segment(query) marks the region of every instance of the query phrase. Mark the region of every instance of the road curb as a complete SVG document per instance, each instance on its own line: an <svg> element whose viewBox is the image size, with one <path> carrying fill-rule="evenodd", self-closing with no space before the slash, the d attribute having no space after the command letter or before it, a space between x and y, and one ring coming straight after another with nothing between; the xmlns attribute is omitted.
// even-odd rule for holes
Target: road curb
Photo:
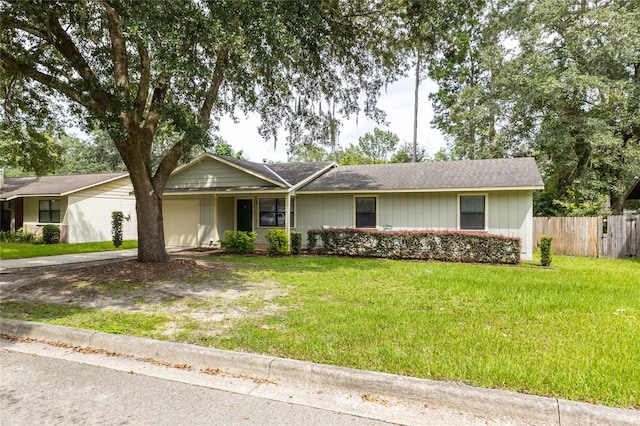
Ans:
<svg viewBox="0 0 640 426"><path fill-rule="evenodd" d="M372 396L417 401L431 407L439 407L471 413L489 418L506 417L529 424L554 425L581 425L598 424L619 425L640 425L640 411L620 409L564 400L470 386L346 368L262 355L242 353L183 344L54 325L0 318L0 334L15 338L21 337L109 351L119 354L168 362L172 364L184 364L199 369L205 368L216 369L229 373L266 379L273 382L289 382L341 389L358 394L368 394Z"/></svg>

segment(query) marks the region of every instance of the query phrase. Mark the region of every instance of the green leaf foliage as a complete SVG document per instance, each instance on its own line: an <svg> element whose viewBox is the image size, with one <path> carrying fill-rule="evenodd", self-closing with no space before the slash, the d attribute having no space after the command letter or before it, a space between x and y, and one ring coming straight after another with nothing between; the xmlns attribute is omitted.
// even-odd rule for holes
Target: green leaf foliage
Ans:
<svg viewBox="0 0 640 426"><path fill-rule="evenodd" d="M441 56L430 68L430 74L439 85L439 90L433 97L436 115L433 123L449 137L449 150L452 158L479 158L528 155L536 157L545 181L545 190L535 196L535 215L574 215L591 210L601 214L606 213L604 198L608 200L614 213L622 213L624 194L640 171L640 66L638 60L640 49L640 3L621 0L591 2L572 0L534 0L536 1L488 2L480 13L449 32L447 39L440 47Z"/></svg>
<svg viewBox="0 0 640 426"><path fill-rule="evenodd" d="M289 253L289 243L287 235L284 229L270 229L265 236L266 241L269 243L268 250L269 255L284 255Z"/></svg>
<svg viewBox="0 0 640 426"><path fill-rule="evenodd" d="M236 254L248 254L254 251L255 247L255 242L258 234L254 232L232 231L228 230L225 233L225 239L221 243L222 248L225 253Z"/></svg>

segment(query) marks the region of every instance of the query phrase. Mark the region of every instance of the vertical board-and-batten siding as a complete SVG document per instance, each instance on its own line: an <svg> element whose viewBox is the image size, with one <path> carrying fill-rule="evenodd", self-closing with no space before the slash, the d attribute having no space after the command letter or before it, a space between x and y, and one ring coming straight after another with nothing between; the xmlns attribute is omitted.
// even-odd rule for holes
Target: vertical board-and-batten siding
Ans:
<svg viewBox="0 0 640 426"><path fill-rule="evenodd" d="M131 219L123 221L123 236L124 240L137 239L137 225L135 205L135 198L132 194L133 189L129 178L127 177L81 191L68 196L68 205L63 223L68 226L68 243L103 241L111 241L111 212L116 211L128 212Z"/></svg>
<svg viewBox="0 0 640 426"><path fill-rule="evenodd" d="M455 193L388 193L379 195L378 216L378 226L402 229L419 229L452 230L457 228L457 199Z"/></svg>
<svg viewBox="0 0 640 426"><path fill-rule="evenodd" d="M492 234L497 234L512 237L519 237L521 240L521 256L523 260L532 260L532 244L533 216L532 191L498 191L498 192L488 192L488 208L489 214L487 231Z"/></svg>
<svg viewBox="0 0 640 426"><path fill-rule="evenodd" d="M219 188L249 186L258 186L273 185L271 183L228 165L210 158L205 158L199 162L176 173L170 177L165 188L170 189L193 188L193 187L204 188Z"/></svg>

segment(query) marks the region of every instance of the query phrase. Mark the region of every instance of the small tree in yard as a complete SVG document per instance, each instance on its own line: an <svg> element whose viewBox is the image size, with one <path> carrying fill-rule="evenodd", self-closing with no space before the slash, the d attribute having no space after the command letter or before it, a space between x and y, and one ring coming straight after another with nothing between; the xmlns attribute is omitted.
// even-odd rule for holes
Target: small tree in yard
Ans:
<svg viewBox="0 0 640 426"><path fill-rule="evenodd" d="M128 170L136 200L139 262L168 260L164 242L162 199L166 183L179 161L188 157L193 148L211 146L212 130L224 114L233 116L237 111L258 113L262 121L260 132L266 138L276 135L282 125L289 133L289 142L335 140L338 113L348 117L358 111L361 92L367 96L365 113L380 122L384 117L374 105L380 90L401 72L407 57L403 42L413 37L411 31L444 7L434 3L421 8L409 0L318 1L298 0L276 1L235 0L228 2L186 0L182 1L151 0L147 1L88 0L75 2L47 1L0 1L0 84L2 131L14 140L45 131L50 125L69 123L69 116L61 116L59 105L64 100L70 108L61 109L76 119L75 124L90 130L96 125L110 136ZM176 136L155 166L151 152L162 132Z"/></svg>
<svg viewBox="0 0 640 426"><path fill-rule="evenodd" d="M111 223L112 227L112 240L115 247L117 248L121 246L123 241L123 211L112 211L112 219Z"/></svg>

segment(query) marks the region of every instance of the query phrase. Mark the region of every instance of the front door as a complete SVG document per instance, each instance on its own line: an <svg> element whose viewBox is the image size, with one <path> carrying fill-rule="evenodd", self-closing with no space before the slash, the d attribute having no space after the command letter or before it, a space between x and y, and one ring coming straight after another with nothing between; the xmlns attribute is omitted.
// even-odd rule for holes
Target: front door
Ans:
<svg viewBox="0 0 640 426"><path fill-rule="evenodd" d="M239 199L235 202L237 203L236 215L237 231L249 232L253 231L253 200L249 199Z"/></svg>

